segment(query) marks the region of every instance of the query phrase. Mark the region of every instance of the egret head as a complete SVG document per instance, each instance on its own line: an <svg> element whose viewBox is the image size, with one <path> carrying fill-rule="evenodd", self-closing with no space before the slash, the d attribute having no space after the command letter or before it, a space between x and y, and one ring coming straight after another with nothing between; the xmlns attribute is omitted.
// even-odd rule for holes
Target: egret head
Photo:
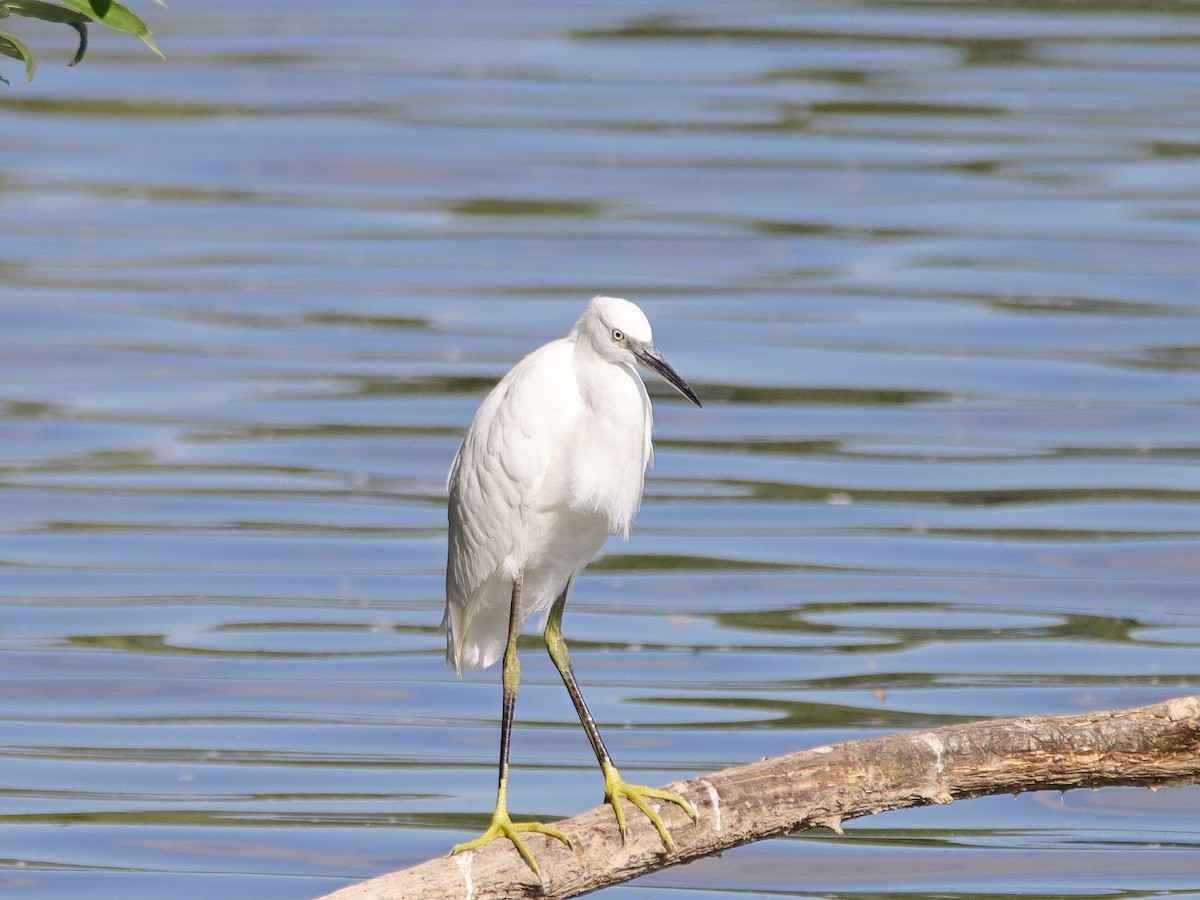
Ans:
<svg viewBox="0 0 1200 900"><path fill-rule="evenodd" d="M666 361L653 345L651 328L647 318L638 306L626 300L612 297L598 296L593 299L575 327L575 333L588 342L600 357L612 363L641 367L657 373L683 395L697 405L701 405L697 395Z"/></svg>

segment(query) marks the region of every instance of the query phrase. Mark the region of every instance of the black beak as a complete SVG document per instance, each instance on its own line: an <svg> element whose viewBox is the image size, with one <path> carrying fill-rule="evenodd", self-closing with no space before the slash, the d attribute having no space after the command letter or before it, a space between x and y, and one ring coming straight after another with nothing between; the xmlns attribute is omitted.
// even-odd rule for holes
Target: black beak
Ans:
<svg viewBox="0 0 1200 900"><path fill-rule="evenodd" d="M647 343L632 348L634 355L642 365L658 374L684 396L699 407L703 406L696 394L666 361L653 345Z"/></svg>

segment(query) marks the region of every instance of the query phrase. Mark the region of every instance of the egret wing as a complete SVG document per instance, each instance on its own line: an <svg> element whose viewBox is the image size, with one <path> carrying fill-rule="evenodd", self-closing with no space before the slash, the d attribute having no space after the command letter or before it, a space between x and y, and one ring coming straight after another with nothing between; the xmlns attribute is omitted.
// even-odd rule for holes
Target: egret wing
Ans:
<svg viewBox="0 0 1200 900"><path fill-rule="evenodd" d="M449 477L449 537L446 582L447 606L443 627L450 632L446 661L457 670L487 665L494 657L494 647L486 651L469 645L486 639L489 645L503 646L507 629L496 622L507 623L509 588L516 571L504 571L504 562L518 552L525 524L534 506L556 448L548 428L556 408L563 408L558 395L565 389L560 368L565 363L569 367L570 343L558 340L527 356L502 379L481 405L454 460Z"/></svg>

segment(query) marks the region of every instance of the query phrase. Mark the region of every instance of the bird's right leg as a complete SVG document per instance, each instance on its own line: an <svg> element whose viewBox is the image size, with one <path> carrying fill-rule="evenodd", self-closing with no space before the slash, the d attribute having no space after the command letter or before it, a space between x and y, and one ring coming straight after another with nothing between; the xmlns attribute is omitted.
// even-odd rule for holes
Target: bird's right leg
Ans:
<svg viewBox="0 0 1200 900"><path fill-rule="evenodd" d="M519 833L530 831L542 833L559 840L571 847L570 839L561 831L541 823L531 822L513 823L507 809L507 786L511 732L520 680L520 664L517 653L517 644L522 578L519 573L513 583L511 599L508 638L502 665L502 712L499 775L496 806L490 826L480 838L452 847L451 855L480 847L500 837L508 837L530 868L541 878L537 864Z"/></svg>

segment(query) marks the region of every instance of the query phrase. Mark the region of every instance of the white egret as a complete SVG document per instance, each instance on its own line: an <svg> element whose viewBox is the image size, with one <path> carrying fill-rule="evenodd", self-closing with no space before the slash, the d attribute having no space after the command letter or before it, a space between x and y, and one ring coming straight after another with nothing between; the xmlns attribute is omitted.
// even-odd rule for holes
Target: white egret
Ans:
<svg viewBox="0 0 1200 900"><path fill-rule="evenodd" d="M641 501L645 471L652 458L652 407L636 366L656 372L698 407L699 398L653 346L650 323L639 307L621 298L595 297L568 335L526 355L493 389L478 410L457 453L448 478L449 539L443 629L448 633L446 661L457 673L489 666L503 655L501 736L497 800L490 826L480 838L452 848L455 854L507 836L536 874L539 869L520 832L540 832L571 845L564 833L543 823L511 821L507 807L508 762L511 730L520 677L516 638L531 614L548 611L544 636L548 651L566 686L603 773L606 801L612 805L620 832L625 835L624 797L651 819L669 851L675 844L661 817L648 805L648 798L677 803L695 820L696 810L680 795L626 782L614 766L578 687L561 629L562 614L574 577L592 560L611 532L626 537Z"/></svg>

